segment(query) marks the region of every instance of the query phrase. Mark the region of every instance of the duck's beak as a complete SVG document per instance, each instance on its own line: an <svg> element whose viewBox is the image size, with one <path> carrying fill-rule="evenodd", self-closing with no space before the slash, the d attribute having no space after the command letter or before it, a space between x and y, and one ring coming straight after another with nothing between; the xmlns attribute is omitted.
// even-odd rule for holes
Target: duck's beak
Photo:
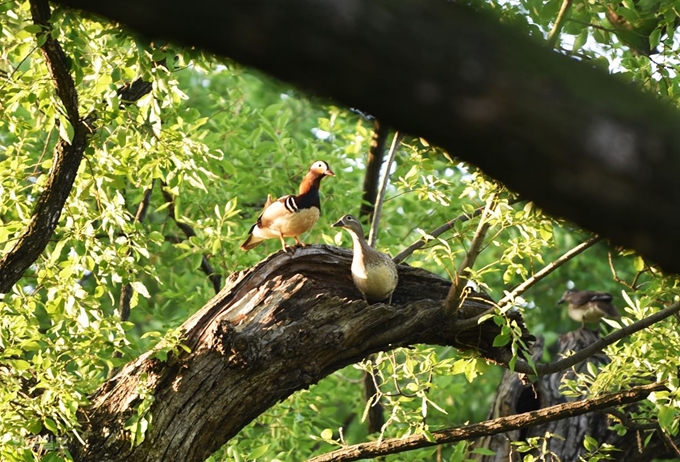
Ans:
<svg viewBox="0 0 680 462"><path fill-rule="evenodd" d="M343 225L344 224L342 219L339 220L331 226L334 227L342 227Z"/></svg>
<svg viewBox="0 0 680 462"><path fill-rule="evenodd" d="M559 305L565 302L565 300L566 299L562 298L555 304Z"/></svg>
<svg viewBox="0 0 680 462"><path fill-rule="evenodd" d="M329 168L324 172L324 175L329 176L335 176L334 172Z"/></svg>

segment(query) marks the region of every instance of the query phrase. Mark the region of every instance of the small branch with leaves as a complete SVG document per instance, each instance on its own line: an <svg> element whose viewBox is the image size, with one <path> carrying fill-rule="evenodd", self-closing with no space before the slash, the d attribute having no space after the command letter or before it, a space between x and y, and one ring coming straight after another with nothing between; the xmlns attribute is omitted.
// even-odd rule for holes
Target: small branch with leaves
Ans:
<svg viewBox="0 0 680 462"><path fill-rule="evenodd" d="M128 282L122 287L119 303L119 310L121 321L127 321L129 318L133 293L132 285ZM143 197L139 205L134 218L134 223L142 223L145 219L150 203L151 196L153 191L153 184L144 191ZM132 256L132 251L131 248L128 252L128 256Z"/></svg>
<svg viewBox="0 0 680 462"><path fill-rule="evenodd" d="M403 438L397 438L349 446L310 459L306 462L351 461L399 453L416 449L482 437L524 428L540 424L564 419L612 407L638 402L647 398L650 393L667 389L667 385L661 381L649 384L633 387L627 390L608 394L587 400L575 401L506 417L502 417L476 424L432 432L428 435L419 434Z"/></svg>
<svg viewBox="0 0 680 462"><path fill-rule="evenodd" d="M429 233L427 237L421 238L402 251L393 258L394 263L401 263L417 250L418 250L424 247L430 242L455 226L456 223L463 223L477 217L485 210L486 206L483 206L476 209L470 214L462 214L445 223ZM509 200L507 204L511 206L523 200L518 198Z"/></svg>
<svg viewBox="0 0 680 462"><path fill-rule="evenodd" d="M186 238L190 238L197 235L196 234L192 227L178 218L174 199L171 193L167 190L167 186L164 182L162 185L162 193L164 198L168 205L168 214L173 219L180 230L185 234ZM203 254L201 261L201 269L208 277L216 294L220 292L221 286L221 275L214 270L208 259L207 255Z"/></svg>
<svg viewBox="0 0 680 462"><path fill-rule="evenodd" d="M496 197L492 197L488 201L483 211L476 231L469 248L455 275L448 294L445 301L446 311L451 316L455 315L461 303L461 298L469 280L467 275L469 271L473 266L482 248L483 243L491 224L489 220L489 216L495 209L497 205Z"/></svg>

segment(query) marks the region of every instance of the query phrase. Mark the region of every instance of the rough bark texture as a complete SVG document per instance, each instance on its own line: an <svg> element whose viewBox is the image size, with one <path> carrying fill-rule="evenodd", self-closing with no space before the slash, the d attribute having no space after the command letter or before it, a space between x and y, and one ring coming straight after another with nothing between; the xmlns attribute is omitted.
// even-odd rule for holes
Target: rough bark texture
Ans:
<svg viewBox="0 0 680 462"><path fill-rule="evenodd" d="M611 76L557 54L499 24L496 19L474 12L462 5L438 0L358 0L344 1L292 0L193 1L167 0L62 0L58 2L106 15L152 37L166 37L222 54L352 107L360 108L400 131L424 137L449 150L452 155L475 164L554 215L565 217L622 245L632 247L669 271L680 272L680 242L675 232L680 226L680 189L675 186L680 169L680 114L664 103Z"/></svg>
<svg viewBox="0 0 680 462"><path fill-rule="evenodd" d="M367 306L352 283L349 269L352 253L344 249L308 245L291 255L279 252L252 269L232 276L219 294L183 325L185 343L193 351L189 354L182 352L165 362L155 359L153 351L128 364L93 396L93 406L82 420L87 445L74 442L70 448L77 461L160 461L169 460L202 461L263 411L298 390L306 388L336 370L378 351L419 343L450 345L463 349L474 349L492 360L508 360L509 349L491 347L499 328L491 321L464 331L456 329L456 320L444 316L442 302L448 290L449 282L422 270L399 266L400 280L391 306L380 304ZM151 409L153 424L142 444L132 448L122 426L140 404L140 393L145 389L154 395L155 401ZM490 308L482 298L470 297L459 312L460 318L469 318Z"/></svg>
<svg viewBox="0 0 680 462"><path fill-rule="evenodd" d="M620 435L609 429L612 422L606 413L593 412L561 420L542 423L529 427L485 437L476 441L475 446L489 448L497 453L493 456L478 457L477 460L484 462L520 462L525 455L514 451L510 443L524 441L533 437L543 437L547 434L555 435L547 441L546 450L554 455L547 455L549 461L576 461L587 454L583 444L586 435L592 437L600 444L611 444L620 450L613 453L611 460L628 461L642 461L654 458L672 458L677 456L672 447L665 447L664 443L656 434L644 449L640 443L647 435L640 436L633 427L624 435ZM544 376L534 384L521 380L516 373L506 372L497 392L496 398L489 415L489 419L515 415L532 410L536 410L565 403L578 401L574 398L567 398L559 391L563 380L574 377L574 371L582 372L586 371L587 363L604 364L609 361L606 355L599 353L576 365L573 369ZM599 339L598 333L586 329L580 329L560 336L557 351L560 355L581 350ZM540 351L535 350L534 357L540 357Z"/></svg>

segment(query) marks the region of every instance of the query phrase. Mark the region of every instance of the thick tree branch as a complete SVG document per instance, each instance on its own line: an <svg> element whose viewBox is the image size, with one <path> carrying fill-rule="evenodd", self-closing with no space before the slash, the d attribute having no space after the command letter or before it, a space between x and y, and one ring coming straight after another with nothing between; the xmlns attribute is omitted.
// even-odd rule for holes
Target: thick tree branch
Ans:
<svg viewBox="0 0 680 462"><path fill-rule="evenodd" d="M70 449L76 460L143 462L170 460L202 461L252 420L278 401L343 367L376 352L419 343L446 345L477 352L492 361L499 361L513 354L509 347L493 348L493 340L500 330L492 320L465 331L456 328L455 320L444 315L443 302L450 283L426 271L405 266L399 266L400 283L393 297L393 305L374 304L368 307L350 279L351 251L321 246L307 246L292 253L278 252L254 268L231 276L222 291L183 325L184 343L192 353L180 349L165 362L155 358L152 350L126 366L91 397L93 404L81 421L87 444L83 446L74 441ZM154 423L139 446L132 447L126 437L125 422L133 415L145 390L155 397L150 412ZM469 296L458 312L460 318L470 317L487 309L489 302ZM530 342L532 337L526 332L524 340Z"/></svg>
<svg viewBox="0 0 680 462"><path fill-rule="evenodd" d="M60 138L55 147L53 161L43 190L38 199L30 222L13 247L0 261L0 293L7 293L44 250L58 223L64 205L69 195L79 167L86 144L87 128L80 119L78 109L78 97L74 82L69 72L70 67L66 56L57 40L52 37L50 24L51 12L47 0L30 0L30 7L34 24L42 26L42 35L45 41L40 48L47 65L58 96L62 103L69 123L73 128L73 138L70 143Z"/></svg>
<svg viewBox="0 0 680 462"><path fill-rule="evenodd" d="M680 188L675 187L680 170L680 116L678 111L612 76L558 54L512 30L492 18L457 3L434 0L356 0L349 2L320 2L316 0L259 0L220 2L197 0L190 4L179 0L58 0L62 4L82 8L110 17L150 36L169 38L219 53L315 92L368 112L398 130L423 137L473 163L526 198L535 200L547 213L565 217L619 245L633 248L666 270L680 273L680 241L675 233L680 226Z"/></svg>
<svg viewBox="0 0 680 462"><path fill-rule="evenodd" d="M313 462L350 461L397 453L440 444L457 442L510 431L543 423L556 421L608 408L638 402L647 398L650 393L667 389L666 383L652 383L645 385L634 387L624 391L604 395L600 397L557 405L538 410L507 417L502 417L476 424L431 433L433 442L424 435L416 435L408 437L354 445L307 460Z"/></svg>

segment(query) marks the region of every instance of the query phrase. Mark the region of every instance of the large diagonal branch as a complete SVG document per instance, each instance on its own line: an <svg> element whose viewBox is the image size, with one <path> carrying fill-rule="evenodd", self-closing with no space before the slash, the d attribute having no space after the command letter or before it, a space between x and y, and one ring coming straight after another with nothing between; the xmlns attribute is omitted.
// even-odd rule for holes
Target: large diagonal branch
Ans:
<svg viewBox="0 0 680 462"><path fill-rule="evenodd" d="M30 222L12 248L0 261L0 293L7 293L41 254L47 245L58 223L64 205L70 193L86 146L87 128L79 116L78 97L74 82L69 72L70 66L59 42L52 36L50 20L51 14L47 0L30 0L31 13L34 23L41 26L44 40L41 50L46 62L58 96L63 105L66 116L73 129L73 138L70 143L60 138L55 148L52 164L43 191L38 198Z"/></svg>
<svg viewBox="0 0 680 462"><path fill-rule="evenodd" d="M265 410L296 391L307 387L346 365L354 363L376 352L419 343L447 345L474 351L495 362L512 354L510 347L493 348L493 339L501 330L492 320L464 331L456 328L455 319L445 316L443 305L450 283L426 271L405 266L399 266L399 283L391 305L376 304L367 306L350 277L351 252L345 249L308 246L292 254L279 252L252 269L231 276L222 291L182 326L184 341L192 353L180 349L165 362L155 358L155 351L151 351L127 365L92 397L93 405L81 421L87 445L83 446L74 441L70 449L76 460L144 462L169 460L202 461ZM125 424L136 413L142 394L155 397L150 412L154 419L141 445L132 447L126 437ZM489 302L468 297L458 313L460 318L471 317L487 308ZM525 342L531 337L525 332Z"/></svg>
<svg viewBox="0 0 680 462"><path fill-rule="evenodd" d="M398 453L435 445L473 439L528 427L543 423L551 422L605 409L614 406L620 406L641 401L647 398L650 393L667 389L667 385L663 383L652 383L586 400L576 401L552 406L542 409L506 417L502 417L476 424L444 430L432 432L431 436L421 435L415 435L407 437L359 444L340 449L308 460L313 462L350 461Z"/></svg>
<svg viewBox="0 0 680 462"><path fill-rule="evenodd" d="M667 270L680 272L680 241L675 233L680 226L680 188L675 187L680 171L680 114L667 104L642 93L628 83L552 51L482 13L473 11L458 2L434 0L355 0L349 1L287 0L211 1L153 0L57 0L62 3L108 16L150 36L169 38L219 53L352 107L367 111L399 131L424 137L476 165L526 198L535 200L546 212L567 218L619 244L635 249Z"/></svg>

